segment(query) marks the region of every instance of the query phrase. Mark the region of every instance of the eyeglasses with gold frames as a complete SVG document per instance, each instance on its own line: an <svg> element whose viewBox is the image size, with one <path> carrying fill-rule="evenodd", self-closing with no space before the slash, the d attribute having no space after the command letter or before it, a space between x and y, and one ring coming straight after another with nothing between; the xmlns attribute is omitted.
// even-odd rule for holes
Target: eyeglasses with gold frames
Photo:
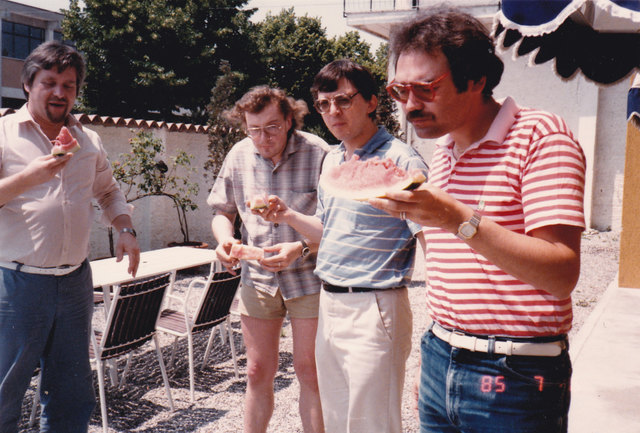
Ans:
<svg viewBox="0 0 640 433"><path fill-rule="evenodd" d="M280 131L282 129L283 125L270 124L263 127L250 127L246 129L248 136L255 139L259 138L263 132L268 138L277 135Z"/></svg>
<svg viewBox="0 0 640 433"><path fill-rule="evenodd" d="M331 103L335 104L338 108L342 110L346 110L350 108L353 102L352 99L360 92L358 91L351 95L343 94L338 94L331 98L324 98L318 99L314 102L314 106L320 114L324 114L329 112L331 108Z"/></svg>
<svg viewBox="0 0 640 433"><path fill-rule="evenodd" d="M406 103L408 100L411 92L413 92L414 96L419 99L426 102L430 102L434 100L436 96L436 86L450 74L448 72L429 82L413 82L404 84L393 81L386 88L389 95L394 99L402 103Z"/></svg>

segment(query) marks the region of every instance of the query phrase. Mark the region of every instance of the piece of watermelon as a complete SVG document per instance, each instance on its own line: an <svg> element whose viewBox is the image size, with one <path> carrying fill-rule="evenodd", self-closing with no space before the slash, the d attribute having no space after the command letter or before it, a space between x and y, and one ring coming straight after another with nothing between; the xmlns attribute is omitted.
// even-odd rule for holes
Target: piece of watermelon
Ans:
<svg viewBox="0 0 640 433"><path fill-rule="evenodd" d="M57 156L62 156L70 152L76 153L80 148L80 147L77 141L70 133L66 126L62 126L61 130L55 140L52 141L53 146L51 151L52 155Z"/></svg>
<svg viewBox="0 0 640 433"><path fill-rule="evenodd" d="M262 195L256 195L250 200L249 205L250 209L254 210L258 210L267 208L268 206L268 199L266 196Z"/></svg>
<svg viewBox="0 0 640 433"><path fill-rule="evenodd" d="M264 257L264 251L262 248L241 244L233 244L230 252L230 256L242 260L262 260Z"/></svg>
<svg viewBox="0 0 640 433"><path fill-rule="evenodd" d="M319 183L322 188L330 194L336 196L354 200L365 201L371 198L384 197L385 193L390 191L416 188L426 181L426 176L421 170L417 169L408 172L398 166L389 158L382 160L377 157L362 161L357 155L353 155L351 159L336 167L332 167L321 175Z"/></svg>

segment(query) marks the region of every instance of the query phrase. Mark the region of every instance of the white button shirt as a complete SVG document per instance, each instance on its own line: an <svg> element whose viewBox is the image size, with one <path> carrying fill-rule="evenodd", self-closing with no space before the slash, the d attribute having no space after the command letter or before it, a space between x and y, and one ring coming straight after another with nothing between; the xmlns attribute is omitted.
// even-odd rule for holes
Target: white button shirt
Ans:
<svg viewBox="0 0 640 433"><path fill-rule="evenodd" d="M112 221L121 214L130 215L130 207L113 176L111 167L99 136L93 131L86 129L72 116L68 116L67 127L77 140L81 148L54 178L23 193L0 207L0 261L10 262L15 261L31 266L48 267L79 264L87 257L90 231L94 209L91 200L96 199L107 221ZM0 118L0 178L5 178L23 170L32 159L51 153L52 144L24 106L14 114Z"/></svg>

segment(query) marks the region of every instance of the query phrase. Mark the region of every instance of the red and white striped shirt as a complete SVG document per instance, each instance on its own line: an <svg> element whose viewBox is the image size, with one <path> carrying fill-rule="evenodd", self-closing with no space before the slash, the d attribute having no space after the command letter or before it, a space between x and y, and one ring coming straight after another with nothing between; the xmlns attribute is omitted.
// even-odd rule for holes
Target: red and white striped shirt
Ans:
<svg viewBox="0 0 640 433"><path fill-rule="evenodd" d="M511 98L507 98L488 132L483 139L471 145L456 162L452 153L453 142L447 137L435 151L430 172L430 182L473 208L483 207L482 215L515 232L527 233L536 228L553 225L563 225L585 227L583 205L585 174L585 158L581 148L563 120L551 113L518 107ZM432 318L443 326L477 334L531 337L563 334L570 330L572 319L571 299L560 299L521 281L503 271L449 232L427 226L423 230L427 241L426 250L427 301Z"/></svg>

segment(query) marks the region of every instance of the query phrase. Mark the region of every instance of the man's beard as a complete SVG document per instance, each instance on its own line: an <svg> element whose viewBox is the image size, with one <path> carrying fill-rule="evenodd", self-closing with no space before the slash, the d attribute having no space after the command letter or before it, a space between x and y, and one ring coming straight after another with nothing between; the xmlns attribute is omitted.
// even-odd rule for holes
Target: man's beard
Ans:
<svg viewBox="0 0 640 433"><path fill-rule="evenodd" d="M58 115L53 113L49 108L48 105L45 109L45 111L47 115L48 120L52 122L53 123L63 123L70 111L68 105L65 101L66 107L62 114Z"/></svg>

